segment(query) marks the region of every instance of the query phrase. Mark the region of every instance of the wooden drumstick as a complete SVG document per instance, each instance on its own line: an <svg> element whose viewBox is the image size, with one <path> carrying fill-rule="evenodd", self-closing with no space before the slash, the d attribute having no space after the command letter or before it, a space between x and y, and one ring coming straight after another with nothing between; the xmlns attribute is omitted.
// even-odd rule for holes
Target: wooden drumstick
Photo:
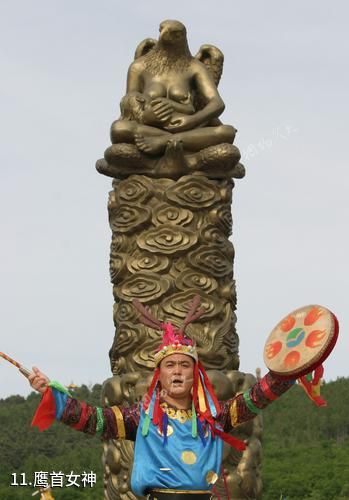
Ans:
<svg viewBox="0 0 349 500"><path fill-rule="evenodd" d="M32 372L32 371L26 368L22 365L9 356L2 352L0 352L0 357L1 357L19 369L20 373L21 372L27 379Z"/></svg>

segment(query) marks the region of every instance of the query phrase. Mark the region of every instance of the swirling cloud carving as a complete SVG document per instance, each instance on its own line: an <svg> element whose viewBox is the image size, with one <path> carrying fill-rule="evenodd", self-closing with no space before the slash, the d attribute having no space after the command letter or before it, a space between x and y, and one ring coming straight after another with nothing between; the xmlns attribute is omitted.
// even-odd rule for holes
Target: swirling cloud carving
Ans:
<svg viewBox="0 0 349 500"><path fill-rule="evenodd" d="M109 266L111 282L115 284L119 283L118 282L124 274L124 272L126 269L126 263L127 255L122 253L119 253L115 255L110 259L110 268Z"/></svg>
<svg viewBox="0 0 349 500"><path fill-rule="evenodd" d="M114 233L112 237L111 247L110 248L110 252L111 258L113 258L117 256L120 252L127 252L129 249L129 245L127 237L123 234L118 233Z"/></svg>
<svg viewBox="0 0 349 500"><path fill-rule="evenodd" d="M117 196L118 200L122 203L138 203L146 201L153 194L153 190L150 181L144 177L133 175L128 178L119 182L117 189Z"/></svg>
<svg viewBox="0 0 349 500"><path fill-rule="evenodd" d="M114 303L113 311L113 315L115 323L118 324L122 322L133 322L135 321L137 317L137 313L134 307L131 303L123 301L119 301L119 302Z"/></svg>
<svg viewBox="0 0 349 500"><path fill-rule="evenodd" d="M167 270L169 266L170 262L168 258L164 255L160 255L144 252L143 254L134 257L130 257L127 262L127 267L129 271L133 274L142 271L148 271L156 273L162 271Z"/></svg>
<svg viewBox="0 0 349 500"><path fill-rule="evenodd" d="M220 247L221 251L229 258L232 260L234 257L234 248L232 243L230 242L219 228L213 225L203 225L200 235L201 242L213 244Z"/></svg>
<svg viewBox="0 0 349 500"><path fill-rule="evenodd" d="M115 209L110 210L109 214L110 226L113 231L124 233L130 232L147 222L150 218L151 214L151 211L148 207L125 204L119 204Z"/></svg>
<svg viewBox="0 0 349 500"><path fill-rule="evenodd" d="M164 203L156 207L152 217L152 221L155 226L164 225L162 224L180 225L184 226L189 224L193 218L193 214L190 210L176 206L170 205Z"/></svg>
<svg viewBox="0 0 349 500"><path fill-rule="evenodd" d="M220 194L219 190L214 183L207 180L202 177L193 178L192 176L184 176L180 180L167 190L165 194L167 198L180 206L189 207L193 210L199 210L203 208L210 207L220 199Z"/></svg>
<svg viewBox="0 0 349 500"><path fill-rule="evenodd" d="M144 232L137 237L137 243L139 247L151 252L167 254L172 254L177 252L186 250L196 244L198 237L194 232L182 227L181 228L175 227L170 224L166 224Z"/></svg>
<svg viewBox="0 0 349 500"><path fill-rule="evenodd" d="M226 236L232 235L232 216L230 207L226 205L221 205L221 206L210 211L209 215L209 219L212 223L216 225L223 231Z"/></svg>
<svg viewBox="0 0 349 500"><path fill-rule="evenodd" d="M220 247L212 245L213 246L203 245L197 249L191 252L187 256L187 258L189 265L202 271L204 271L215 277L220 278L229 274L233 272L232 261L223 254Z"/></svg>
<svg viewBox="0 0 349 500"><path fill-rule="evenodd" d="M157 299L168 291L170 284L168 280L155 273L144 273L140 272L126 279L119 285L114 288L115 295L120 299L130 302L135 298L139 299L142 302L149 302Z"/></svg>
<svg viewBox="0 0 349 500"><path fill-rule="evenodd" d="M175 281L175 284L178 289L183 290L191 289L195 288L204 292L209 293L216 289L218 285L215 279L199 271L188 269L184 269Z"/></svg>
<svg viewBox="0 0 349 500"><path fill-rule="evenodd" d="M173 316L181 318L185 318L188 312L188 308L189 304L198 291L197 289L192 289L175 294L165 299L162 304L162 307L165 312ZM224 304L222 300L220 300L212 295L208 295L200 291L201 303L201 307L204 307L205 312L200 319L213 317L220 313Z"/></svg>
<svg viewBox="0 0 349 500"><path fill-rule="evenodd" d="M115 346L116 353L124 355L133 350L135 345L140 341L142 336L141 327L130 323L125 322L118 325L117 333L116 337Z"/></svg>

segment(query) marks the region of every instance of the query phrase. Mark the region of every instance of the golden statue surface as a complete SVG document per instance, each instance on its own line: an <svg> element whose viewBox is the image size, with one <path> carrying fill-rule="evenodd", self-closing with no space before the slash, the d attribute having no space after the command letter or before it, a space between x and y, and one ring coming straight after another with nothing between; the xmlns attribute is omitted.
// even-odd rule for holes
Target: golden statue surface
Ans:
<svg viewBox="0 0 349 500"><path fill-rule="evenodd" d="M219 49L211 45L203 45L194 58L191 54L188 45L185 26L178 21L168 20L160 23L160 35L157 41L149 38L141 42L136 49L135 58L128 71L126 95L121 100L121 117L112 124L111 131L112 146L105 151L105 159L97 161L97 168L99 172L112 177L125 177L132 173L143 174L153 177L166 177L177 179L183 175L201 172L211 178L220 178L243 177L245 168L239 163L240 155L238 150L233 144L236 131L234 127L222 124L219 119L225 107L217 88L222 73L224 56Z"/></svg>
<svg viewBox="0 0 349 500"><path fill-rule="evenodd" d="M126 94L120 102L121 115L111 126L111 145L106 150L103 159L97 161L96 167L99 172L114 179L108 205L109 221L112 232L110 256L110 274L113 287L115 336L110 352L110 360L113 376L104 383L103 396L105 404L131 405L144 395L154 363L154 351L161 341L159 332L139 323L131 301L135 298L148 307L155 317L180 325L187 313L187 304L198 293L205 312L199 321L188 326L187 335L195 341L199 355L216 387L218 397L226 400L253 383L253 378L239 372L238 339L235 327L236 293L233 266L235 249L229 238L232 233L231 207L234 178L242 178L245 174L239 151L233 143L237 131L233 126L222 124L219 118L225 107L217 88L223 69L223 53L212 45L202 45L194 58L190 53L185 26L178 21L166 20L161 23L158 41L148 37L137 46L134 60L128 70ZM241 457L229 449L225 453L225 474L230 493L236 498L260 498L261 482L259 475L261 421L259 417L235 431L237 436L251 443ZM105 484L105 499L136 499L129 486L133 451L132 442L113 441L104 444ZM222 478L217 484L217 491L222 490Z"/></svg>

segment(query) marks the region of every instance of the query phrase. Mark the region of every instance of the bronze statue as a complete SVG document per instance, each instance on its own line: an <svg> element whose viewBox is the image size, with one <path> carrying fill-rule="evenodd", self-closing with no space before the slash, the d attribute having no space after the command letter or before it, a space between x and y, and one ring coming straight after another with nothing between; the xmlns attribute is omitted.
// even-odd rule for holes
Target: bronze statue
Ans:
<svg viewBox="0 0 349 500"><path fill-rule="evenodd" d="M219 119L225 107L217 89L223 67L223 53L212 45L203 45L194 58L191 54L187 42L185 26L178 21L168 20L161 23L159 40L147 39L140 43L136 50L135 59L128 71L127 92L121 102L121 117L112 124L111 131L112 146L105 151L105 160L97 162L97 171L112 177L127 176L130 171L155 177L167 176L175 179L198 170L209 177L218 178L243 177L245 168L239 163L240 155L238 150L233 144L236 131L234 127L222 124Z"/></svg>

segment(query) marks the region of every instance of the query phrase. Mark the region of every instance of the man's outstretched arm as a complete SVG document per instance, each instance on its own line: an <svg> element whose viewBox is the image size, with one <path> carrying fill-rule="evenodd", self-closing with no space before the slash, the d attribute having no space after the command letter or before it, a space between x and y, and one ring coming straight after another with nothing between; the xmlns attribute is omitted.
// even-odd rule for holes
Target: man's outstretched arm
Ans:
<svg viewBox="0 0 349 500"><path fill-rule="evenodd" d="M33 367L33 372L28 378L31 386L36 390L42 394L42 399L32 421L32 426L36 426L41 430L47 429L55 419L77 430L93 435L99 435L104 439L122 439L135 440L136 433L139 421L139 409L137 404L130 407L121 407L117 406L107 407L92 406L84 402L81 402L70 396L68 392L63 386L56 382L52 381L36 367Z"/></svg>

